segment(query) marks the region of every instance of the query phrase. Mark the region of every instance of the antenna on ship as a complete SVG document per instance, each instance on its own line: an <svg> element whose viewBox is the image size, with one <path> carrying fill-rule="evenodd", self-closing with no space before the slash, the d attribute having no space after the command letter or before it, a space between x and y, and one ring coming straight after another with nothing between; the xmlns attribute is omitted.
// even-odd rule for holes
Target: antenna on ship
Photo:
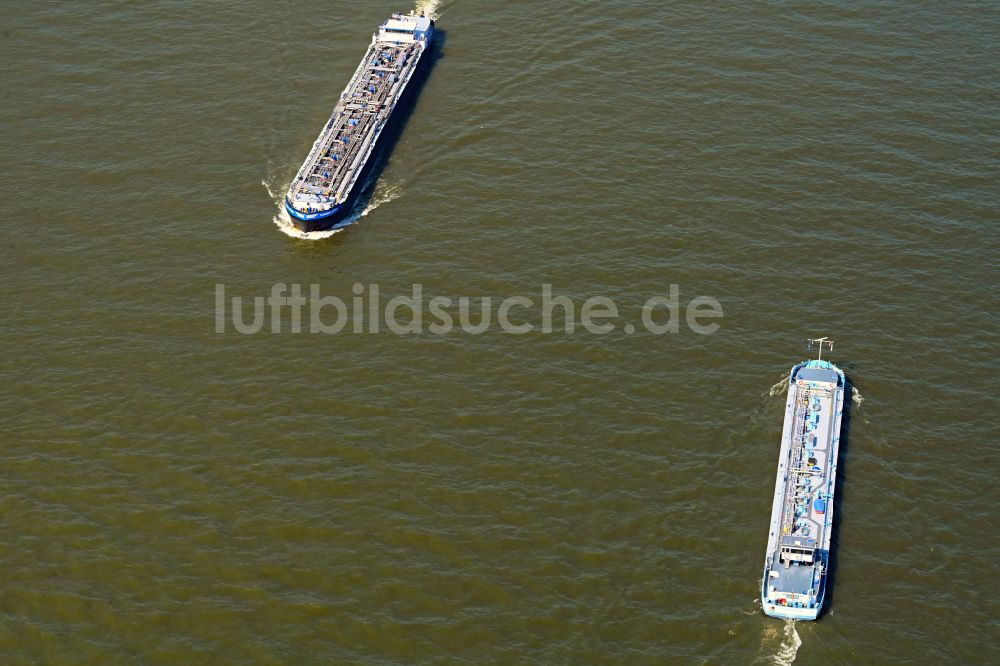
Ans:
<svg viewBox="0 0 1000 666"><path fill-rule="evenodd" d="M818 345L818 355L817 360L821 360L822 352L825 344L831 352L833 349L833 341L824 336L825 337L814 339L808 339L808 349L811 350L814 344Z"/></svg>

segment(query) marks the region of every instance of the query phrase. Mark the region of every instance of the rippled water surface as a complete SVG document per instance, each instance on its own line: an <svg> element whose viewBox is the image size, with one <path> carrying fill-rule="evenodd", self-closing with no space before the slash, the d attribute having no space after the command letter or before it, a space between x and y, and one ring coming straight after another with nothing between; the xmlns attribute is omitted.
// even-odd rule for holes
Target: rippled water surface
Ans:
<svg viewBox="0 0 1000 666"><path fill-rule="evenodd" d="M942 2L496 2L457 0L429 3L441 29L433 67L355 225L322 241L291 238L275 225L277 203L380 21L400 6L391 2L177 2L6 2L0 37L3 216L0 349L0 663L329 663L641 663L770 664L991 663L999 648L996 398L1000 13L995 3ZM352 286L378 284L386 300L420 282L425 296L539 296L542 284L577 301L606 295L636 324L642 302L679 284L682 302L711 295L725 308L718 333L561 333L339 334L215 332L215 284L248 302L278 282L312 285L349 300ZM789 625L763 616L757 601L784 401L772 388L819 334L837 340L833 355L857 387L842 458L835 572L827 611L818 622Z"/></svg>

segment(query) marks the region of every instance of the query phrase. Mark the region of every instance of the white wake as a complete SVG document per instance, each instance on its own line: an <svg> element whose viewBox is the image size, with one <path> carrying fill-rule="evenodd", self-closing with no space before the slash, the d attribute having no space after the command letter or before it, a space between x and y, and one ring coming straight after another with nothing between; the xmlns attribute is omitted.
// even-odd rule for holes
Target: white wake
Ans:
<svg viewBox="0 0 1000 666"><path fill-rule="evenodd" d="M771 398L784 393L787 391L789 383L787 374L783 373L780 380L770 388L767 395Z"/></svg>
<svg viewBox="0 0 1000 666"><path fill-rule="evenodd" d="M864 398L860 392L856 387L852 385L852 401L855 407L860 407L864 401Z"/></svg>
<svg viewBox="0 0 1000 666"><path fill-rule="evenodd" d="M440 3L439 0L417 0L415 3L415 11L417 14L424 13L428 18L435 19L439 18L439 14L438 12Z"/></svg>
<svg viewBox="0 0 1000 666"><path fill-rule="evenodd" d="M774 664L777 666L791 666L797 655L798 650L802 644L802 640L796 630L794 620L786 620L786 624L783 631L782 641L777 652L774 656Z"/></svg>
<svg viewBox="0 0 1000 666"><path fill-rule="evenodd" d="M777 630L773 624L766 625L761 638L761 651L766 653L757 658L754 663L761 664L772 664L776 666L791 666L796 658L798 650L802 646L802 641L796 629L796 622L792 620L786 620L779 639ZM765 654L770 653L775 640L781 640L773 654Z"/></svg>

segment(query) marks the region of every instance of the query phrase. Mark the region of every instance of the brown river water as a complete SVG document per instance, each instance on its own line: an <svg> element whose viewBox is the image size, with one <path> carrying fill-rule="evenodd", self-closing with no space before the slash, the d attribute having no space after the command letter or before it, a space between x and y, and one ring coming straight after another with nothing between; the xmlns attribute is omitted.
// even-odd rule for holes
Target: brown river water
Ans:
<svg viewBox="0 0 1000 666"><path fill-rule="evenodd" d="M456 0L428 3L440 29L432 66L351 227L325 238L297 239L281 229L280 200L380 21L403 6L389 2L63 2L7 2L0 31L2 259L0 347L0 664L91 664L989 664L1000 650L998 587L997 266L1000 207L1000 9L996 3L942 2L495 2ZM824 335L837 341L829 357L855 384L841 459L834 569L826 611L817 622L790 624L763 616L758 600L785 398L779 383L807 354L805 339ZM293 332L290 307L252 333L239 333L226 312L216 333L216 285L246 313L280 283L342 299L407 296L483 299L526 298L508 316L533 330L434 333L354 332ZM590 297L605 297L620 311L611 332L540 330L544 288L580 307ZM655 333L640 318L647 298L669 299L678 290L678 330ZM714 333L695 332L683 315L699 295L721 308Z"/></svg>

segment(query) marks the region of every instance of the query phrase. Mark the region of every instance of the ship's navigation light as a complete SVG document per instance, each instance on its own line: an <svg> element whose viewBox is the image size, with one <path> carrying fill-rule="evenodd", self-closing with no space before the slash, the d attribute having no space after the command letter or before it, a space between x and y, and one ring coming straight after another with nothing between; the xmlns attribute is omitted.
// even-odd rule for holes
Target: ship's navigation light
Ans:
<svg viewBox="0 0 1000 666"><path fill-rule="evenodd" d="M821 360L822 352L825 345L831 352L833 349L833 341L824 336L816 339L808 339L808 349L812 350L814 344L818 346L818 355L817 360Z"/></svg>

